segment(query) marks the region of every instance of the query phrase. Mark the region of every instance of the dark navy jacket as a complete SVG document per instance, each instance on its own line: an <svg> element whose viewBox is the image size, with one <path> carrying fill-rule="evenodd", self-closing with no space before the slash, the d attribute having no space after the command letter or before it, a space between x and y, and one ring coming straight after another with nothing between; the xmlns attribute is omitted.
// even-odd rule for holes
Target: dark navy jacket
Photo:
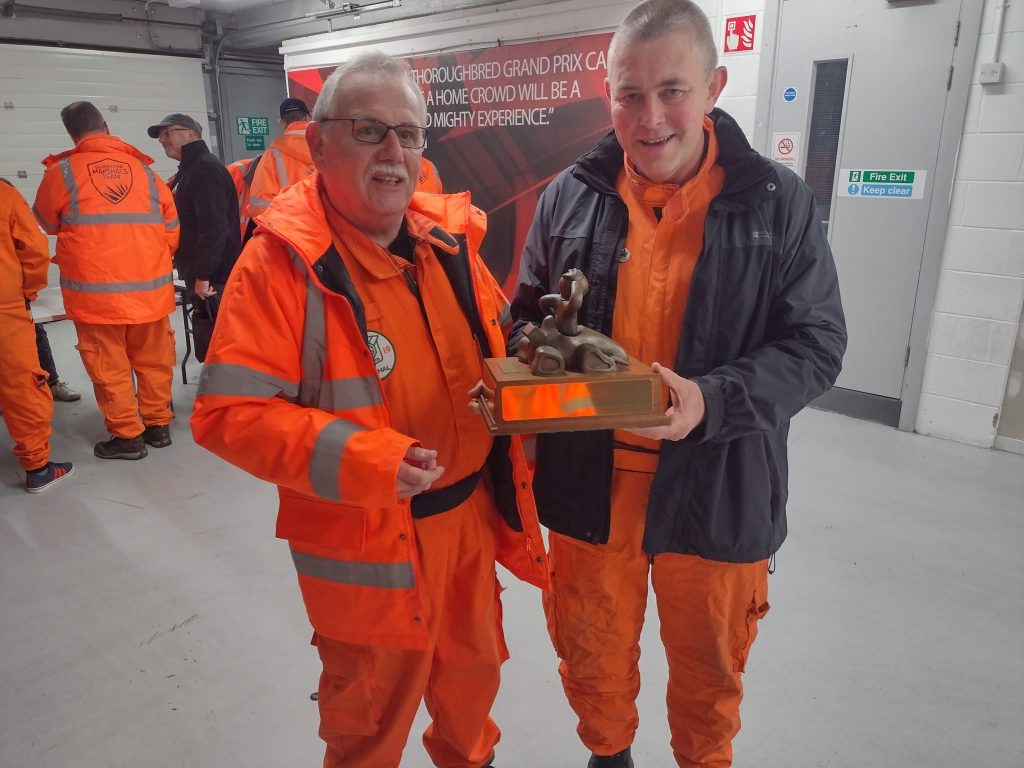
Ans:
<svg viewBox="0 0 1024 768"><path fill-rule="evenodd" d="M754 562L772 556L786 537L787 437L791 417L831 387L839 373L846 344L846 331L834 262L809 188L793 172L756 154L731 116L716 108L712 114L725 181L705 220L703 250L694 269L674 371L698 383L705 398L706 420L684 441L663 441L648 507L643 549L650 554L677 552L726 562ZM625 157L612 132L597 147L557 177L542 194L522 257L519 284L511 307L515 324L509 347L514 351L523 324L540 320L539 296L556 292L559 275L574 265L586 273L590 287L579 316L582 323L610 335L618 266L625 244L629 213L614 187ZM542 523L554 531L596 544L608 541L613 444L610 430L539 435L534 488Z"/></svg>

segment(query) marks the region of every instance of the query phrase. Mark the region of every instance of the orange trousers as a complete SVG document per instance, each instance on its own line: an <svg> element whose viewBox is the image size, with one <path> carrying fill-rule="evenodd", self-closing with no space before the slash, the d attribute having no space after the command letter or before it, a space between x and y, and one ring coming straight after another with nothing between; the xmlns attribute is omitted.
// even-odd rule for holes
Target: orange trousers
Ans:
<svg viewBox="0 0 1024 768"><path fill-rule="evenodd" d="M10 307L0 307L0 405L7 428L15 444L13 452L24 470L38 469L46 465L49 459L53 401L47 382L47 373L40 367L33 321L23 303Z"/></svg>
<svg viewBox="0 0 1024 768"><path fill-rule="evenodd" d="M447 512L413 521L421 567L420 588L426 602L424 618L430 631L431 649L422 651L344 643L316 634L313 638L323 664L318 693L321 738L327 743L324 768L397 768L422 699L433 722L424 733L423 743L434 764L443 768L476 768L488 764L501 733L489 714L498 689L501 666L508 656L501 624L500 588L495 571L495 544L488 520L499 515L482 483L465 503Z"/></svg>
<svg viewBox="0 0 1024 768"><path fill-rule="evenodd" d="M148 323L132 324L92 324L75 321L79 342L76 346L80 353L86 370L93 384L95 395L107 429L112 435L122 438L135 438L148 426L168 425L174 417L171 408L171 388L176 354L173 331L168 317ZM132 377L133 371L138 385L137 397Z"/></svg>
<svg viewBox="0 0 1024 768"><path fill-rule="evenodd" d="M748 564L732 564L672 553L649 557L641 549L652 474L616 470L613 476L611 528L607 544L597 546L553 533L549 537L549 560L553 573L554 592L543 596L550 637L561 660L559 670L568 700L578 717L578 734L585 745L598 755L611 755L631 745L639 722L636 700L640 688L639 641L647 602L649 578L653 583L669 672L667 700L672 750L679 767L726 768L732 764L732 740L740 728L741 675L757 631L757 622L767 611L767 560Z"/></svg>

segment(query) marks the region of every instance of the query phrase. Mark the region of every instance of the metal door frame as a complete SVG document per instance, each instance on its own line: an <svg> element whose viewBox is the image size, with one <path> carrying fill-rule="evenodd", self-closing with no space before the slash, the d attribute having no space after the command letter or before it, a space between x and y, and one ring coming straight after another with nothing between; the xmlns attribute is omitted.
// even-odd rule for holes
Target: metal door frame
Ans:
<svg viewBox="0 0 1024 768"><path fill-rule="evenodd" d="M931 180L932 190L910 331L908 361L905 369L897 419L890 398L838 388L825 396L824 407L854 416L888 423L904 431L914 431L923 384L928 335L930 331L950 213L950 207L958 156L978 46L984 4L961 0L959 16L960 23L958 39L951 63L953 70L942 119L935 171ZM754 148L770 158L768 142L772 112L772 97L777 66L783 0L767 0L764 13L764 29L755 115ZM934 0L911 0L908 5L928 3Z"/></svg>

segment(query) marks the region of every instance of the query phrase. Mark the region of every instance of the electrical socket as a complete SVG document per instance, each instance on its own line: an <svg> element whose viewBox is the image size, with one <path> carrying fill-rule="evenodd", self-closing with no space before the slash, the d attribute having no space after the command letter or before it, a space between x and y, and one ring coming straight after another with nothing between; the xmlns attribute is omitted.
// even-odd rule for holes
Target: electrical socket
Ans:
<svg viewBox="0 0 1024 768"><path fill-rule="evenodd" d="M998 62L996 63L986 63L981 66L979 76L979 83L984 85L1001 83L1003 79L1004 69L1004 62Z"/></svg>

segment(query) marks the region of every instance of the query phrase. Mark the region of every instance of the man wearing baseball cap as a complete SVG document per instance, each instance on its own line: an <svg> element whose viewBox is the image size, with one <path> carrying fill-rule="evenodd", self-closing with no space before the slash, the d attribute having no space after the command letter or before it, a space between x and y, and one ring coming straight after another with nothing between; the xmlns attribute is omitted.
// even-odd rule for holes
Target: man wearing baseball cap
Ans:
<svg viewBox="0 0 1024 768"><path fill-rule="evenodd" d="M250 189L247 210L248 217L257 216L265 211L275 196L283 189L309 176L313 170L313 163L305 136L310 115L308 106L299 98L285 98L279 106L279 123L285 132L272 142L254 175Z"/></svg>
<svg viewBox="0 0 1024 768"><path fill-rule="evenodd" d="M202 126L189 115L172 112L157 124L149 126L147 135L158 140L168 157L179 161L179 167L174 179L174 196L181 227L180 243L175 258L175 264L181 277L193 295L192 304L209 300L225 284L240 251L238 204L234 185L225 166L209 149L202 137Z"/></svg>

